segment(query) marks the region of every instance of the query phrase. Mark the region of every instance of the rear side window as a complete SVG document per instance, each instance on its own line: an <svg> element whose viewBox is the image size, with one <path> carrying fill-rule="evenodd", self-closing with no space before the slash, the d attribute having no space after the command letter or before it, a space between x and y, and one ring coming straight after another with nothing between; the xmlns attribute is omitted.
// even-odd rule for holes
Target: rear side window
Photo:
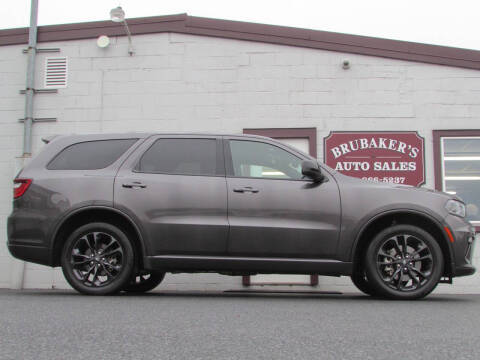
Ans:
<svg viewBox="0 0 480 360"><path fill-rule="evenodd" d="M74 144L64 149L47 165L47 169L52 170L89 170L102 169L110 165L115 161L139 139L116 139L110 140L91 141Z"/></svg>
<svg viewBox="0 0 480 360"><path fill-rule="evenodd" d="M140 172L153 173L192 175L216 175L217 151L217 143L215 139L175 139L166 138L157 140L144 154L136 167L136 171Z"/></svg>

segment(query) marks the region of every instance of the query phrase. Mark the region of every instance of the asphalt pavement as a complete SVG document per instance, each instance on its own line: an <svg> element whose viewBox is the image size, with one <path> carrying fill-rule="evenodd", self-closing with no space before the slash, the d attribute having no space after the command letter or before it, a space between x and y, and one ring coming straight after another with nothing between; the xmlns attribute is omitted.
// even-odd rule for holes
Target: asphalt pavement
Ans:
<svg viewBox="0 0 480 360"><path fill-rule="evenodd" d="M47 290L0 290L0 359L246 359L476 359L480 359L480 295L434 295L420 301L398 301L378 300L355 294L290 293L182 292L157 292L140 295L124 294L106 297L83 296L71 291Z"/></svg>

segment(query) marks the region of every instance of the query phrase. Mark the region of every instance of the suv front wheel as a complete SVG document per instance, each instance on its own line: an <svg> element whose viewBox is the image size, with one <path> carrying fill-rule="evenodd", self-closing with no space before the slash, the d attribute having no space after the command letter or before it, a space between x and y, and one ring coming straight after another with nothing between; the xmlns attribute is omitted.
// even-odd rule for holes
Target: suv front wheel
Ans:
<svg viewBox="0 0 480 360"><path fill-rule="evenodd" d="M376 294L393 299L414 299L423 298L435 289L443 273L444 261L442 250L434 238L427 232L416 226L402 224L393 226L383 230L376 236L369 245L366 253L365 266L367 277Z"/></svg>
<svg viewBox="0 0 480 360"><path fill-rule="evenodd" d="M64 275L71 286L81 293L91 295L107 295L116 293L126 286L132 277L134 266L134 251L126 233L119 228L110 224L98 222L84 225L73 232L65 242L62 253L61 264Z"/></svg>

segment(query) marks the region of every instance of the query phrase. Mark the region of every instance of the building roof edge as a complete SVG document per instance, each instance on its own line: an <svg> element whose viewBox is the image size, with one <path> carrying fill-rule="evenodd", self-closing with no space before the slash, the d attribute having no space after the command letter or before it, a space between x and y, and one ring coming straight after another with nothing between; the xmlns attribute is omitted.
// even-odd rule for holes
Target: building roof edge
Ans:
<svg viewBox="0 0 480 360"><path fill-rule="evenodd" d="M263 24L188 16L184 14L170 15L127 19L132 35L159 33L168 32L233 39L301 47L372 56L480 70L480 51L451 47L347 34ZM116 36L125 36L123 25L109 21L97 21L91 22L42 26L38 27L38 42L65 41L91 38L95 38L101 35ZM0 30L0 46L23 44L28 44L28 28L18 28L12 29Z"/></svg>

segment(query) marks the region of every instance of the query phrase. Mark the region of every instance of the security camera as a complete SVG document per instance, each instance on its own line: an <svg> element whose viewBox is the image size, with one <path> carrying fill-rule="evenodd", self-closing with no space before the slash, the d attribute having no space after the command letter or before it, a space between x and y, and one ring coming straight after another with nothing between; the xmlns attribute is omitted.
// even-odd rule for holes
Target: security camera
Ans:
<svg viewBox="0 0 480 360"><path fill-rule="evenodd" d="M345 69L349 69L350 67L350 61L348 59L344 59L342 62L342 68Z"/></svg>

